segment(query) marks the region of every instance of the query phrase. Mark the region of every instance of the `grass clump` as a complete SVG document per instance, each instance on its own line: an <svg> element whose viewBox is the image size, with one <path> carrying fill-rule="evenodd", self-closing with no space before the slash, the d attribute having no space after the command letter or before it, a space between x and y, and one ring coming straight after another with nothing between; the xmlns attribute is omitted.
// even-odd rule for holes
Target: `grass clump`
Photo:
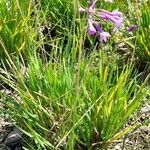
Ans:
<svg viewBox="0 0 150 150"><path fill-rule="evenodd" d="M18 74L19 70L10 75L3 70L3 73L7 75L10 79L3 76L1 77L6 83L10 83L10 86L15 90L18 95L18 98L16 98L4 95L4 100L3 102L7 107L6 113L8 113L17 126L21 127L22 131L32 138L35 141L36 145L31 145L39 149L51 149L53 148L58 149L62 147L66 149L85 148L90 149L96 147L104 148L108 144L115 141L137 126L135 124L122 130L123 126L140 105L145 92L143 85L139 86L136 77L133 77L133 68L129 66L124 66L121 72L115 63L106 63L103 59L102 53L98 53L87 60L80 60L80 64L78 61L73 65L68 64L66 58L59 62L53 62L50 60L48 65L43 65L39 57L31 57L26 70L26 75ZM22 101L17 101L19 97ZM96 58L99 60L95 63ZM15 78L14 82L11 78Z"/></svg>
<svg viewBox="0 0 150 150"><path fill-rule="evenodd" d="M32 27L31 12L31 1L27 0L28 1L10 0L11 1L3 0L1 1L0 2L0 22L1 20L0 29L0 42L1 40L0 49L0 59L1 57L0 63L2 67L2 63L5 63L5 65L7 64L6 59L7 59L7 55L6 53L8 53L11 58L16 59L16 55L18 58L20 54L25 58L23 59L28 59L29 54L33 52L33 49L30 51L33 44L34 40L33 40L37 34L32 32L33 31L34 31Z"/></svg>
<svg viewBox="0 0 150 150"><path fill-rule="evenodd" d="M9 10L8 9L5 0L3 0L1 5L2 9L1 13L8 11L8 14L3 15L2 20L4 23L0 29L1 35L0 40L2 63L0 78L9 88L13 90L15 94L11 95L1 92L1 102L5 107L1 108L1 112L6 114L10 117L12 122L24 133L23 137L24 141L24 149L71 149L106 149L110 144L115 142L137 127L135 120L132 125L126 126L127 122L141 105L143 101L149 94L149 73L145 74L145 78L141 82L139 77L141 72L136 67L134 58L146 58L146 62L148 57L138 51L143 50L147 52L147 44L140 49L140 45L143 43L139 34L141 30L145 30L144 23L137 33L135 40L132 41L133 37L129 38L127 32L124 37L119 33L106 43L99 43L96 38L89 37L86 32L86 19L78 14L79 2L62 0L36 2L33 8L31 1L27 1L26 6L23 1L13 1ZM123 53L118 53L117 40L125 43L131 53L130 57L126 57ZM45 33L43 31L39 34L40 28L45 24L50 24L54 28ZM9 12L15 10L16 7L17 17ZM127 59L124 61L118 60L118 56ZM114 4L111 6L105 5L105 7L112 8L116 5ZM121 9L125 12L126 3ZM148 16L143 12L144 18ZM14 23L8 22L15 19ZM140 43L135 44L140 38ZM51 31L55 31L53 37ZM87 6L84 0L83 5ZM144 37L146 41L149 38ZM17 2L18 5L13 5ZM143 32L146 36L148 34Z"/></svg>

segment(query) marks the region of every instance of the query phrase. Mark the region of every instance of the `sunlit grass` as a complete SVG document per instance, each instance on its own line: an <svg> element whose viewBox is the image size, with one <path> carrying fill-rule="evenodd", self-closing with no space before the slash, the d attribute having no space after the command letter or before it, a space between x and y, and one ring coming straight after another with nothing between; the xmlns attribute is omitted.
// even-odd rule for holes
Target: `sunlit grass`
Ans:
<svg viewBox="0 0 150 150"><path fill-rule="evenodd" d="M129 35L124 29L121 34L114 35L106 44L101 44L95 39L87 35L86 22L85 16L80 16L78 11L79 1L53 0L49 1L45 0L40 3L33 5L31 0L25 4L24 1L12 0L7 7L6 0L2 0L0 7L0 18L2 23L0 25L0 56L1 58L0 79L14 90L17 95L11 96L1 92L2 99L1 102L5 105L7 109L2 109L2 111L9 115L12 121L23 133L27 135L30 139L24 137L26 142L24 146L29 149L80 149L107 148L108 145L116 141L132 130L137 127L135 121L132 126L124 127L127 122L140 106L144 99L149 93L148 85L149 77L148 72L143 80L139 82L140 71L135 66L135 62L141 58L148 64L149 58L148 31L149 33L148 19L149 5L144 4L140 9L142 16L140 20L132 18L130 13L131 21L129 17L125 23L127 25L138 24L140 27L138 31ZM133 10L136 8L130 8L128 2L122 5L122 1L116 1L113 5L107 5L106 3L100 4L109 9L114 9L115 5L124 13L129 10ZM118 44L123 43L130 53L130 57L126 57L126 53L120 54ZM41 26L50 26L50 30L43 36L40 32ZM86 1L82 1L82 6L87 6ZM48 46L47 49L42 48ZM124 60L122 62L119 58Z"/></svg>
<svg viewBox="0 0 150 150"><path fill-rule="evenodd" d="M9 108L6 111L16 123L16 125L20 127L27 132L26 134L33 138L40 149L48 146L50 149L50 146L59 148L62 146L68 149L74 149L74 145L88 148L98 146L105 146L121 137L135 127L135 124L122 131L122 127L127 121L135 110L139 107L145 92L144 87L144 82L142 86L139 86L135 76L133 79L131 76L133 72L131 68L127 66L120 72L115 63L110 63L106 64L101 58L103 56L99 55L100 57L95 65L96 56L93 56L92 59L86 60L81 60L80 65L76 64L78 60L74 65L70 66L67 62L67 60L62 60L62 62L56 63L49 62L47 66L43 65L39 58L31 57L30 62L27 67L26 75L24 77L20 72L18 75L19 70L11 75L4 71L1 71L9 77L10 76L10 80L5 77L1 77L6 83L10 83L10 85L18 94L21 100L4 95L4 99L3 103ZM16 81L11 80L11 78L15 78Z"/></svg>

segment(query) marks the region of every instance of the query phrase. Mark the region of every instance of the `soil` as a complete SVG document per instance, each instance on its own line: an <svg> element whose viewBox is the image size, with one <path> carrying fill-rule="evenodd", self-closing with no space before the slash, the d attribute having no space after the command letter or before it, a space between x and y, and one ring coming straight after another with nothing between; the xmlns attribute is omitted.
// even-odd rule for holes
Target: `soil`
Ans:
<svg viewBox="0 0 150 150"><path fill-rule="evenodd" d="M150 105L147 101L146 103L144 103L140 110L129 120L126 126L130 125L133 122L138 119L137 123L141 127L131 133L130 133L116 143L112 144L108 149L109 150L150 150L150 124L147 123L145 126L145 121L149 121L150 113ZM20 130L19 132L16 128L7 117L4 114L0 116L0 150L22 150L21 141L19 137L20 136L21 138ZM8 94L12 94L12 91L4 90L6 91L2 90L0 91ZM13 139L12 141L8 141L10 140L10 136L12 136L13 134ZM11 142L8 145L7 141ZM1 103L0 106L1 107L3 107Z"/></svg>

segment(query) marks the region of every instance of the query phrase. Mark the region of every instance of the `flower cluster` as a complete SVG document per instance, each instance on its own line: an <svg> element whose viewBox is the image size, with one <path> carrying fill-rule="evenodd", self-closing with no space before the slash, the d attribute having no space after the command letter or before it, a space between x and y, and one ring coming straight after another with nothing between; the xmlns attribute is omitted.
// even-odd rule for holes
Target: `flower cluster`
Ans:
<svg viewBox="0 0 150 150"><path fill-rule="evenodd" d="M107 40L110 36L109 32L105 32L102 28L102 27L99 23L98 21L95 21L94 16L98 16L100 19L104 19L103 20L112 22L114 25L114 31L119 30L117 29L123 26L123 19L124 21L122 14L122 13L117 10L112 11L112 12L104 10L96 11L96 4L97 0L90 0L89 6L88 9L85 9L81 7L82 8L79 8L80 13L82 13L86 12L88 17L88 33L92 36L96 34L97 33L98 33L100 42L106 42ZM111 0L106 0L104 1L113 2L112 0Z"/></svg>

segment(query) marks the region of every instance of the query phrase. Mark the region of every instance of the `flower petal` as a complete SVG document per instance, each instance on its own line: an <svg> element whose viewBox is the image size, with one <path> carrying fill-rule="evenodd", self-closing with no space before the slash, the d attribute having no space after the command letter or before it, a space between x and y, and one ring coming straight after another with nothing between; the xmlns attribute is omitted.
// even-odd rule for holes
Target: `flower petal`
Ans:
<svg viewBox="0 0 150 150"><path fill-rule="evenodd" d="M133 31L138 29L140 27L137 25L133 25L127 29L127 32L133 32Z"/></svg>
<svg viewBox="0 0 150 150"><path fill-rule="evenodd" d="M116 10L112 12L106 11L107 10L103 10L99 13L100 17L100 18L113 22L115 26L120 27L124 26L123 25L123 20L124 20L122 16L122 13L117 10Z"/></svg>
<svg viewBox="0 0 150 150"><path fill-rule="evenodd" d="M94 35L96 32L96 30L94 26L93 25L92 19L88 19L88 32L90 35Z"/></svg>
<svg viewBox="0 0 150 150"><path fill-rule="evenodd" d="M79 10L80 13L86 12L86 10L84 8L80 7Z"/></svg>
<svg viewBox="0 0 150 150"><path fill-rule="evenodd" d="M109 39L110 35L108 32L104 32L98 23L96 23L96 28L98 31L100 42L104 43L103 42L103 41L106 42L107 40L108 37Z"/></svg>

